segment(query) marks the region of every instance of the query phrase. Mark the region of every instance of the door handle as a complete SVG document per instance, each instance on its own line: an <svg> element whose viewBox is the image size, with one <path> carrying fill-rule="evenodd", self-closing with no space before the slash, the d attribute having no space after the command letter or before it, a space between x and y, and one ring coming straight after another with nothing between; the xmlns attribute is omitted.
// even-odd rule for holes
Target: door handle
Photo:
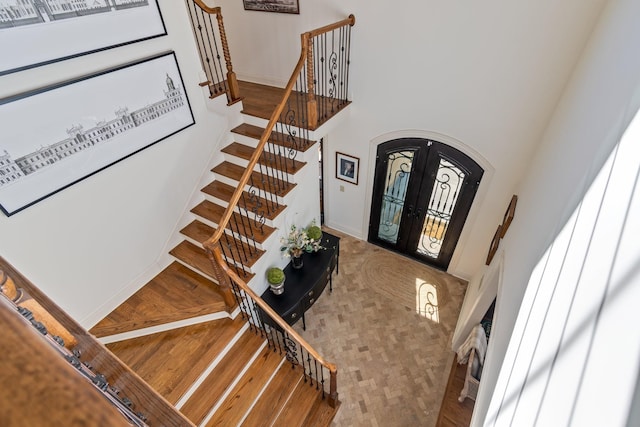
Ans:
<svg viewBox="0 0 640 427"><path fill-rule="evenodd" d="M415 218L419 218L421 216L422 210L420 207L416 212L414 216Z"/></svg>
<svg viewBox="0 0 640 427"><path fill-rule="evenodd" d="M407 212L407 216L410 217L413 215L413 207L411 204L408 208Z"/></svg>

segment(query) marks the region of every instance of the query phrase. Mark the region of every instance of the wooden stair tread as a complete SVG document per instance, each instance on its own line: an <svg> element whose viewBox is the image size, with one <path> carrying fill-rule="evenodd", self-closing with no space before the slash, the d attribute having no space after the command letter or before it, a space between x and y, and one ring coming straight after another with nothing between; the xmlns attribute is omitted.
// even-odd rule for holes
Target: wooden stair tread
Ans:
<svg viewBox="0 0 640 427"><path fill-rule="evenodd" d="M265 348L236 385L229 395L206 425L206 427L219 426L225 427L229 426L236 425L241 421L273 374L284 358L279 352L275 352L269 348Z"/></svg>
<svg viewBox="0 0 640 427"><path fill-rule="evenodd" d="M286 208L286 205L280 204L277 207L273 207L273 203L261 197L252 196L249 192L245 191L240 199L240 206L242 206L244 210L251 212L257 212L264 216L266 219L273 220ZM228 203L234 194L235 188L220 181L215 180L200 190L204 193Z"/></svg>
<svg viewBox="0 0 640 427"><path fill-rule="evenodd" d="M92 328L89 332L97 337L101 337L159 325L226 310L224 300L217 285L209 280L177 262L173 262L161 272Z"/></svg>
<svg viewBox="0 0 640 427"><path fill-rule="evenodd" d="M210 277L215 279L215 273L211 264L211 262L203 248L199 247L188 241L183 241L175 247L169 252L174 257L188 265L202 272Z"/></svg>
<svg viewBox="0 0 640 427"><path fill-rule="evenodd" d="M171 403L175 404L207 367L225 348L229 342L240 330L247 323L239 316L234 320L226 318L189 326L109 344L106 346L152 387ZM180 353L180 357L175 356Z"/></svg>
<svg viewBox="0 0 640 427"><path fill-rule="evenodd" d="M238 374L246 365L264 342L264 339L250 330L246 330L243 334L206 379L201 384L180 410L185 416L198 425L202 422L208 413L225 391L233 382Z"/></svg>
<svg viewBox="0 0 640 427"><path fill-rule="evenodd" d="M289 159L285 153L281 153L284 157L282 162L274 160L275 155L267 151L264 151L258 161L259 164L285 172L293 175L306 165L306 162L298 161L294 159ZM221 150L222 152L248 161L254 155L255 148L236 142L233 143L225 147ZM279 146L278 151L286 151L283 147Z"/></svg>
<svg viewBox="0 0 640 427"><path fill-rule="evenodd" d="M306 421L317 400L321 400L320 390L316 390L315 385L311 386L309 382L301 381L294 390L289 400L283 408L273 426L290 427L307 426ZM310 424L314 426L315 424Z"/></svg>
<svg viewBox="0 0 640 427"><path fill-rule="evenodd" d="M253 182L253 187L258 188L262 191L278 196L282 197L289 193L296 185L295 183L287 182L277 178L269 177L267 181L263 183L263 176L260 172L254 171L247 185L251 186ZM225 161L212 169L213 172L239 182L244 172L245 168L226 161Z"/></svg>
<svg viewBox="0 0 640 427"><path fill-rule="evenodd" d="M191 212L215 224L218 224L225 212L225 208L207 200L204 200L191 210ZM260 244L262 244L276 229L265 224L260 228L252 226L250 230L248 223L246 229L248 235L244 235ZM246 223L246 219L236 212L232 216L230 223L241 224ZM241 229L240 231L245 231Z"/></svg>
<svg viewBox="0 0 640 427"><path fill-rule="evenodd" d="M229 235L225 234L221 240L225 246L224 254L229 255L234 259L242 262L242 264L248 267L252 267L259 258L263 255L265 251L250 246L245 242L243 242ZM211 237L215 229L197 220L196 219L179 231L184 235L189 237L202 244Z"/></svg>
<svg viewBox="0 0 640 427"><path fill-rule="evenodd" d="M261 427L266 425L270 425L276 420L280 410L287 402L300 381L302 380L302 372L298 369L293 369L290 363L285 362L280 367L271 381L251 410L249 414L242 424L243 427Z"/></svg>
<svg viewBox="0 0 640 427"><path fill-rule="evenodd" d="M243 113L263 118L268 120L282 99L284 94L284 89L274 86L240 80L237 81L241 92L245 98L243 102Z"/></svg>
<svg viewBox="0 0 640 427"><path fill-rule="evenodd" d="M244 123L232 129L231 132L234 133L258 140L260 140L266 128ZM273 131L269 141L271 143L282 146L286 148L291 148L283 142L288 140L288 135ZM313 146L316 142L303 138L299 138L299 147L296 151L305 152Z"/></svg>
<svg viewBox="0 0 640 427"><path fill-rule="evenodd" d="M328 402L326 395L323 400L320 394L316 399L313 406L307 416L303 425L307 426L322 427L329 427L331 424L340 407L341 403L339 401L335 408L331 407Z"/></svg>
<svg viewBox="0 0 640 427"><path fill-rule="evenodd" d="M169 252L172 256L195 269L200 271L215 280L215 273L211 262L203 248L199 247L188 241L183 241L175 247ZM248 283L255 275L247 272L244 273L239 272L240 276Z"/></svg>

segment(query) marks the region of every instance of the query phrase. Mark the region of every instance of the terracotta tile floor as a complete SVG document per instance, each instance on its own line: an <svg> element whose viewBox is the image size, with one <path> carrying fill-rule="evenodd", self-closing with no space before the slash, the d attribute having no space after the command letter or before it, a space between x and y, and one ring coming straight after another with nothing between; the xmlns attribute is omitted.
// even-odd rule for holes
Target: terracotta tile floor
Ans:
<svg viewBox="0 0 640 427"><path fill-rule="evenodd" d="M409 426L432 427L436 423L454 354L449 347L466 288L466 282L407 258L332 230L326 230L342 238L338 275L334 274L333 293L327 289L306 315L307 331L302 331L301 321L294 328L328 360L338 365L338 389L342 405L332 425L344 427L350 426L404 427Z"/></svg>

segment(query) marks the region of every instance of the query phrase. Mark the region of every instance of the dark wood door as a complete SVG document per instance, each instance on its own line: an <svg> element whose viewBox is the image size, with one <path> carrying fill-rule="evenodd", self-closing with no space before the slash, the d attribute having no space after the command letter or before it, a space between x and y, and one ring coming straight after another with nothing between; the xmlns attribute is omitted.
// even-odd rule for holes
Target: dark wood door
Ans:
<svg viewBox="0 0 640 427"><path fill-rule="evenodd" d="M384 143L378 146L369 232L369 241L421 260L438 268L447 269L474 198L484 170L467 155L451 147L436 141L416 138L403 138Z"/></svg>

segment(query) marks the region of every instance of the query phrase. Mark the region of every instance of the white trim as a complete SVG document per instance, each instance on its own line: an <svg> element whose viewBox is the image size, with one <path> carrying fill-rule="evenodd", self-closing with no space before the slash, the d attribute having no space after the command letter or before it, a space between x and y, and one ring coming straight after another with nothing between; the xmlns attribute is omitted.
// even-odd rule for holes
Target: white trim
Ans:
<svg viewBox="0 0 640 427"><path fill-rule="evenodd" d="M146 336L157 333L164 332L179 328L191 326L207 322L231 317L227 312L217 312L206 315L199 316L159 325L135 330L107 336L99 338L97 339L103 344L107 344Z"/></svg>
<svg viewBox="0 0 640 427"><path fill-rule="evenodd" d="M229 343L225 346L224 350L217 355L214 359L200 375L175 405L176 409L180 410L184 405L193 395L204 381L218 365L221 361L235 345L242 336L249 328L249 324L245 323L243 327L239 330ZM266 345L266 341L264 341L251 359L252 362ZM222 399L218 399L219 402Z"/></svg>

